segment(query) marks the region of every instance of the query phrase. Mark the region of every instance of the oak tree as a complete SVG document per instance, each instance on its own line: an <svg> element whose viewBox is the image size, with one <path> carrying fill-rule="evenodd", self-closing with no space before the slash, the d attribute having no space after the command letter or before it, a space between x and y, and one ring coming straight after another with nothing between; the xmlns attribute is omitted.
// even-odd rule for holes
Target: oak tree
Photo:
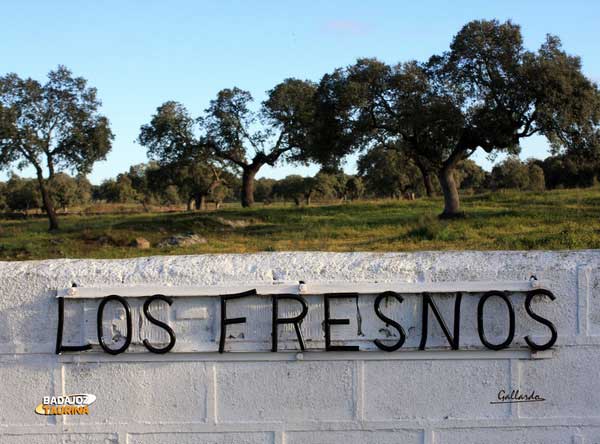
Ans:
<svg viewBox="0 0 600 444"><path fill-rule="evenodd" d="M177 186L190 211L192 201L197 209L205 209L207 198L215 189L223 184L221 162L212 158L211 153L200 136L196 121L182 104L172 101L168 101L158 107L150 122L141 127L138 142L147 149L148 157L158 162L160 169L154 172L154 183L159 183L163 186L173 185Z"/></svg>
<svg viewBox="0 0 600 444"><path fill-rule="evenodd" d="M254 185L256 174L265 165L273 166L284 158L289 161L303 162L303 152L309 129L313 121L313 97L315 86L311 82L294 79L287 79L267 92L267 97L258 112L251 109L253 99L250 93L239 88L225 89L219 92L216 99L212 100L200 122L205 134L205 142L215 157L220 159L241 170L242 176L241 203L244 208L254 204Z"/></svg>
<svg viewBox="0 0 600 444"><path fill-rule="evenodd" d="M359 59L356 64L322 77L316 97L316 113L321 123L316 125L311 148L313 158L324 164L331 159L337 160L352 152L369 149L380 143L399 146L421 170L428 190L427 175L437 174L444 196L444 210L440 217L462 216L455 174L457 166L479 149L491 154L499 152L518 154L520 140L537 134L546 137L555 151L594 156L599 148L600 95L596 85L582 74L580 58L565 53L557 37L549 36L536 52L524 48L520 27L509 21L504 23L483 20L467 23L454 38L448 51L441 55L431 57L426 63L408 62L391 67L374 59Z"/></svg>
<svg viewBox="0 0 600 444"><path fill-rule="evenodd" d="M445 127L458 129L447 139L447 144L437 147L440 163L438 172L445 199L443 216L452 217L460 214L459 198L453 175L456 165L479 149L489 153L499 152L518 153L520 140L537 134L545 137L555 151L590 152L598 147L598 126L600 122L600 96L597 86L582 73L580 59L563 51L559 38L550 35L536 52L524 48L520 27L509 21L504 23L482 20L467 23L454 38L448 51L440 56L432 57L426 65L434 93L449 98L460 113L453 126L444 122Z"/></svg>
<svg viewBox="0 0 600 444"><path fill-rule="evenodd" d="M83 77L75 77L65 66L61 66L49 72L47 82L43 84L31 78L24 79L13 73L0 77L0 168L6 169L15 166L19 169L33 166L44 208L49 219L49 230L58 229L58 220L48 183L59 170L69 170L82 174L88 174L95 162L103 159L110 150L113 137L107 118L98 113L101 103L97 96L96 88L89 87Z"/></svg>

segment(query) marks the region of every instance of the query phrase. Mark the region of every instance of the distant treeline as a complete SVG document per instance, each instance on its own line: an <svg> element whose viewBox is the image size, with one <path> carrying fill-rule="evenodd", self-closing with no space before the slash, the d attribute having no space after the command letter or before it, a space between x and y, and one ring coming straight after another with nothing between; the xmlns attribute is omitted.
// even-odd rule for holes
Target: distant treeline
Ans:
<svg viewBox="0 0 600 444"><path fill-rule="evenodd" d="M147 209L151 206L186 206L187 210L206 209L211 202L218 209L223 202L237 201L242 187L241 176L221 171L218 185L207 181L203 175L194 176L193 170L178 171L174 182L171 173L156 162L132 166L128 171L94 186L83 176L72 177L64 173L57 173L48 186L58 207L63 210L98 203L137 203ZM349 201L374 198L411 199L426 196L427 191L419 170L408 161L397 158L396 152L385 150L373 150L358 159L358 175L349 175L341 171L321 171L312 177L290 175L282 179L260 178L255 181L254 197L256 202L266 205L278 202L290 202L300 206L315 202ZM510 156L487 172L469 158L460 163L455 172L455 180L462 193L469 194L508 189L539 192L546 189L583 188L597 184L600 173L600 165L567 156L552 156L543 160L535 159L521 160L515 156ZM7 182L0 182L0 211L23 212L43 208L36 181L13 174ZM432 185L434 194L442 193L439 182L434 178Z"/></svg>
<svg viewBox="0 0 600 444"><path fill-rule="evenodd" d="M465 24L451 40L448 50L422 61L406 60L391 65L375 58L363 58L325 74L317 81L288 78L270 88L263 103L255 104L251 92L235 87L221 89L200 115L194 116L179 102L169 100L159 105L149 121L141 126L137 141L154 163L132 167L131 171L92 190L93 198L108 201L183 202L189 207L204 208L208 199L218 203L236 196L244 208L258 200L269 201L285 199L300 202L318 198L353 199L363 196L386 197L442 194L445 203L440 218L462 217L459 190L494 190L500 188L539 189L590 185L595 181L600 153L600 89L583 72L580 58L565 51L558 36L548 35L536 50L525 48L520 27L510 21L476 20ZM29 199L16 205L26 208L42 205L48 217L50 230L59 228L55 207L68 207L64 189L68 180L61 172L70 171L85 177L96 161L105 159L114 138L108 118L99 113L101 104L96 89L61 65L43 83L11 73L0 78L0 169L34 168L40 202ZM500 153L518 156L522 141L534 135L546 138L554 156L548 160L522 162L512 157L487 174L468 159L479 149L493 157ZM320 173L312 178L289 177L281 181L255 180L263 167L284 165L319 165ZM360 156L357 176L348 177L339 171L348 156ZM15 177L6 184L5 205L15 209L13 184L26 183Z"/></svg>

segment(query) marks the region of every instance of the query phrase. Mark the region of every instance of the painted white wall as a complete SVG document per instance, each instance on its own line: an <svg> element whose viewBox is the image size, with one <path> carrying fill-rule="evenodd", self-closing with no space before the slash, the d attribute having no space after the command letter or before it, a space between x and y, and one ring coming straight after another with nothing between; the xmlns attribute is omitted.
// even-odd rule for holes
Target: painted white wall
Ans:
<svg viewBox="0 0 600 444"><path fill-rule="evenodd" d="M250 255L219 255L156 257L125 260L62 260L0 263L0 443L148 443L152 444L223 443L378 443L523 443L600 443L600 251L580 252L428 252L408 254L273 253ZM553 352L538 359L525 349L499 351L398 351L392 355L374 351L347 354L305 353L302 361L293 353L224 354L194 353L184 347L160 356L144 352L113 356L95 353L54 355L57 314L55 290L76 284L81 287L192 286L216 286L303 280L317 284L329 281L368 282L379 281L424 283L450 281L525 281L533 274L558 297L554 302L537 302L535 308L557 326L559 337ZM34 409L44 395L91 392L97 396L88 416L36 416ZM492 405L500 389L517 389L542 395L547 400L541 403ZM178 339L215 335L212 310L207 319L194 319L202 327L186 329ZM467 300L463 319L465 331L473 324L472 304ZM176 331L185 326L173 308L166 315ZM490 304L492 318L506 319L502 304ZM77 342L90 332L76 327L66 338ZM519 325L523 313L517 309L518 331L531 331L535 324ZM409 340L420 334L416 328L409 331ZM474 339L473 334L465 333L465 344ZM432 329L432 345L440 332ZM67 312L74 319L84 311ZM543 326L534 335L545 335Z"/></svg>

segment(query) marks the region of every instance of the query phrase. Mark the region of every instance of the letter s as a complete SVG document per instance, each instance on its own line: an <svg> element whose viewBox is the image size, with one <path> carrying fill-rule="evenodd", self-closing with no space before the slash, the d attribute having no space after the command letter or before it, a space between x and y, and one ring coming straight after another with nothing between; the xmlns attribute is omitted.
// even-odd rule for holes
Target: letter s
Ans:
<svg viewBox="0 0 600 444"><path fill-rule="evenodd" d="M557 330L553 323L547 319L537 314L531 309L531 305L533 297L538 294L546 296L553 300L557 299L550 291L543 289L536 289L528 292L525 303L525 309L530 317L549 328L551 332L551 338L547 343L540 345L534 342L527 336L524 338L529 347L534 350L539 351L547 350L553 346L557 339Z"/></svg>
<svg viewBox="0 0 600 444"><path fill-rule="evenodd" d="M151 353L162 354L169 352L174 346L176 342L176 337L174 332L170 326L163 322L153 317L149 311L149 307L152 302L156 300L161 300L165 302L170 306L173 302L172 298L158 294L152 296L146 300L143 307L143 311L145 315L151 323L160 327L167 331L170 338L169 344L162 348L157 348L151 345L147 339L142 340L144 345Z"/></svg>

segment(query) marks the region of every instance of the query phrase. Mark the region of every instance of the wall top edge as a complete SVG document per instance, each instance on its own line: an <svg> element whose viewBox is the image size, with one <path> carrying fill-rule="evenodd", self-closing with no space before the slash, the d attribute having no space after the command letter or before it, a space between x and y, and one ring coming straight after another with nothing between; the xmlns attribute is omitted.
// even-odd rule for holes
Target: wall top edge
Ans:
<svg viewBox="0 0 600 444"><path fill-rule="evenodd" d="M315 251L286 251L276 252L199 254L195 255L163 255L143 256L131 258L105 259L83 258L69 258L34 260L18 261L0 261L0 268L18 266L57 265L87 263L137 263L147 261L162 261L177 262L189 260L211 260L215 259L236 260L275 259L281 258L316 259L320 258L333 259L380 259L384 260L397 259L414 260L445 257L460 258L479 257L484 256L493 259L504 257L529 259L544 258L555 258L577 260L579 261L589 259L600 261L600 249L586 249L584 250L445 250L441 251L431 250L408 252L337 252Z"/></svg>

